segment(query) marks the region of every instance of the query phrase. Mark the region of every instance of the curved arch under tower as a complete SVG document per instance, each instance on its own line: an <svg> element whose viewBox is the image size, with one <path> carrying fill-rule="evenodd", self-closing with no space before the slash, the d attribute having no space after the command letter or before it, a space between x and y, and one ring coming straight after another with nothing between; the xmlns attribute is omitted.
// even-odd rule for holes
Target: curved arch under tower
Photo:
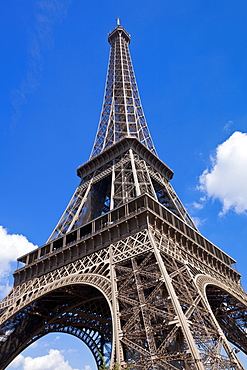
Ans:
<svg viewBox="0 0 247 370"><path fill-rule="evenodd" d="M19 309L18 312L11 316L5 321L0 330L6 334L1 336L1 358L6 366L20 353L34 342L47 334L54 332L61 332L73 335L81 340L88 346L92 353L98 366L102 364L101 353L109 363L111 358L112 336L113 331L112 326L112 317L111 308L105 296L96 288L91 285L81 284L76 284L72 285L65 285L41 295L34 300L30 300L29 304Z"/></svg>
<svg viewBox="0 0 247 370"><path fill-rule="evenodd" d="M230 342L244 353L247 355L247 343L246 339L247 321L247 308L245 303L243 299L235 292L230 291L226 286L222 287L215 285L207 285L206 290L206 295L210 306L220 326L229 342Z"/></svg>

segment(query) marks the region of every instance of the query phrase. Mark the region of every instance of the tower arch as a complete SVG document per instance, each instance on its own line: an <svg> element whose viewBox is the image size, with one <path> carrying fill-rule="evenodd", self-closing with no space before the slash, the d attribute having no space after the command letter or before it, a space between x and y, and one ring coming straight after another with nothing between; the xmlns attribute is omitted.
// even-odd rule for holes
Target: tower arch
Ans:
<svg viewBox="0 0 247 370"><path fill-rule="evenodd" d="M227 284L213 277L200 275L196 280L201 291L221 329L229 342L231 343L247 355L247 344L246 340L247 322L247 309L244 297L241 293L240 295L239 284L234 287L234 284Z"/></svg>
<svg viewBox="0 0 247 370"><path fill-rule="evenodd" d="M113 327L111 303L107 296L96 284L85 282L78 278L78 281L71 284L65 278L61 286L49 290L49 292L41 293L25 305L19 303L19 308L15 314L9 316L1 327L1 352L5 367L19 354L25 349L42 337L53 332L60 332L72 335L83 341L89 348L93 355L98 366L102 363L101 353L109 363L111 358L113 335Z"/></svg>

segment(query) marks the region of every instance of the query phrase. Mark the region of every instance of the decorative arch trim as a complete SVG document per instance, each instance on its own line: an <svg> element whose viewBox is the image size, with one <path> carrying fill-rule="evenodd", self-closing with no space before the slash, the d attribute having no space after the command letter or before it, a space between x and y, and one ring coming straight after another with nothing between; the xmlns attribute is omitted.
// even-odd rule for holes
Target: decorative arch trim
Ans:
<svg viewBox="0 0 247 370"><path fill-rule="evenodd" d="M60 279L53 281L49 281L49 277L48 277L46 286L42 284L39 288L36 284L32 292L25 292L9 307L6 310L0 318L0 325L34 301L51 292L62 287L69 285L79 284L86 285L90 285L96 288L103 294L107 301L109 305L112 315L112 307L111 302L112 298L111 289L111 283L109 279L101 275L95 274L80 274L76 273L65 277L61 277Z"/></svg>

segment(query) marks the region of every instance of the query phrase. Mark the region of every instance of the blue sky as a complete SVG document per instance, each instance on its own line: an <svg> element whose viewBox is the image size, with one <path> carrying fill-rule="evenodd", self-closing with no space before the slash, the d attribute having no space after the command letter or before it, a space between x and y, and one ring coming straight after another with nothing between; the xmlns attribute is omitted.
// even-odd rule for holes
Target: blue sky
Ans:
<svg viewBox="0 0 247 370"><path fill-rule="evenodd" d="M88 160L95 136L102 104L109 51L107 35L115 26L115 17L121 17L122 24L132 36L130 49L143 106L151 134L159 156L175 173L172 184L192 217L197 221L201 233L237 260L237 267L242 275L242 284L247 290L246 251L247 229L247 66L247 2L243 0L230 1L166 0L83 1L77 0L0 0L0 48L1 52L0 67L1 78L0 91L0 226L0 293L2 298L12 283L11 274L16 267L15 259L33 246L29 242L39 246L46 242L80 180L76 176L76 168ZM95 370L95 366L88 352L81 352L81 343L71 337L57 335L45 337L23 354L15 368L19 370L33 368L35 359L43 356L51 364L53 359L65 369ZM52 364L47 369L56 370Z"/></svg>

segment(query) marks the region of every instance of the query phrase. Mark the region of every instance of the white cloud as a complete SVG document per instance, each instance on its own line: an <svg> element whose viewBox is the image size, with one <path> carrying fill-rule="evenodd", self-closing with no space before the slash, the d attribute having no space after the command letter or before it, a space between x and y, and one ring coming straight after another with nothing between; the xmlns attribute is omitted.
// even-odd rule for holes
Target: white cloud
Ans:
<svg viewBox="0 0 247 370"><path fill-rule="evenodd" d="M204 207L202 203L194 202L193 201L192 206L193 208L197 210L200 210L204 208L202 207Z"/></svg>
<svg viewBox="0 0 247 370"><path fill-rule="evenodd" d="M8 278L8 274L10 273L11 267L11 262L15 262L17 258L26 253L27 253L37 247L33 244L27 240L26 236L15 234L8 234L7 230L0 225L0 296L4 297L9 291L11 287L10 286Z"/></svg>
<svg viewBox="0 0 247 370"><path fill-rule="evenodd" d="M78 350L74 348L71 348L67 350L67 353L77 353L78 351Z"/></svg>
<svg viewBox="0 0 247 370"><path fill-rule="evenodd" d="M10 367L17 368L21 365L22 365L22 364L24 360L24 356L20 354L21 355L19 355L11 362Z"/></svg>
<svg viewBox="0 0 247 370"><path fill-rule="evenodd" d="M7 229L3 228L3 226L0 226L0 277L6 276L10 270L10 262L14 261L23 254L27 253L37 247L33 244L27 240L25 236L17 234L8 234Z"/></svg>
<svg viewBox="0 0 247 370"><path fill-rule="evenodd" d="M9 293L12 288L12 284L10 284L9 277L7 276L5 277L0 278L0 300L5 297Z"/></svg>
<svg viewBox="0 0 247 370"><path fill-rule="evenodd" d="M224 125L224 130L229 133L230 129L233 124L233 122L234 121L230 120Z"/></svg>
<svg viewBox="0 0 247 370"><path fill-rule="evenodd" d="M43 356L34 358L30 357L25 357L22 355L17 356L10 365L10 366L19 370L79 370L77 369L73 369L65 359L61 351L54 349L50 349L48 355ZM90 366L87 365L84 370L91 370Z"/></svg>
<svg viewBox="0 0 247 370"><path fill-rule="evenodd" d="M199 182L200 182L199 189L207 194L208 198L218 199L222 204L222 210L219 215L223 215L231 209L238 213L245 213L247 210L247 133L234 132L228 139L217 147L215 156L211 157L212 166L211 170L206 169L200 177Z"/></svg>
<svg viewBox="0 0 247 370"><path fill-rule="evenodd" d="M205 220L206 219L202 219L198 217L192 217L192 219L195 225L198 227L204 224Z"/></svg>

